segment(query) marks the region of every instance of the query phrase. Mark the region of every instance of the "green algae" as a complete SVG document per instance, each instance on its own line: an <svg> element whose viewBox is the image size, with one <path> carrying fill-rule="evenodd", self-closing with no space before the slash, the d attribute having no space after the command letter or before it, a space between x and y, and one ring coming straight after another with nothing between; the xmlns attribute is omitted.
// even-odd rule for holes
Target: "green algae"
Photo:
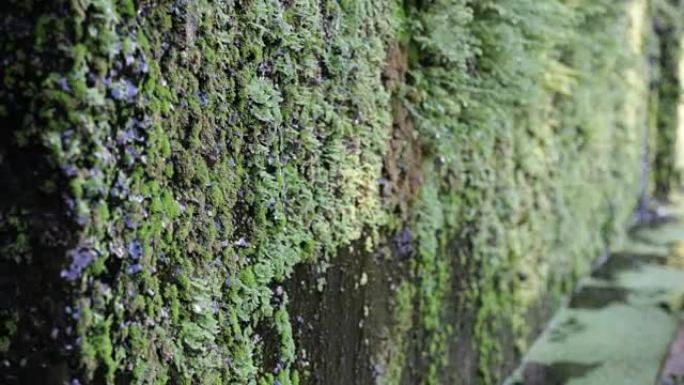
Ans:
<svg viewBox="0 0 684 385"><path fill-rule="evenodd" d="M566 361L599 366L590 372L560 384L595 384L611 382L615 383L636 384L651 383L655 378L660 364L676 324L671 315L663 311L652 301L638 305L631 302L627 304L613 304L599 310L564 310L551 325L550 333L554 334L565 333L563 337L536 344L529 353L525 362L537 362L549 364L562 361ZM579 325L584 326L580 330L564 331L557 326L570 318L575 319Z"/></svg>
<svg viewBox="0 0 684 385"><path fill-rule="evenodd" d="M611 274L594 274L581 285L568 304L554 318L548 328L527 354L519 372L506 383L526 384L547 383L557 376L560 369L553 367L562 362L570 362L579 365L591 365L591 370L572 370L555 384L597 384L606 383L635 384L654 383L671 338L676 328L684 294L684 271L680 265L671 265L667 261L679 258L675 253L665 257L656 254L657 258L650 258L648 254L632 254L632 247L618 251L609 258L605 268L611 269ZM684 237L681 233L676 237L674 231L682 227L681 217L662 224L637 228L636 234L646 231L652 235L672 240ZM545 367L542 372L537 371L539 365ZM629 258L630 264L622 263Z"/></svg>

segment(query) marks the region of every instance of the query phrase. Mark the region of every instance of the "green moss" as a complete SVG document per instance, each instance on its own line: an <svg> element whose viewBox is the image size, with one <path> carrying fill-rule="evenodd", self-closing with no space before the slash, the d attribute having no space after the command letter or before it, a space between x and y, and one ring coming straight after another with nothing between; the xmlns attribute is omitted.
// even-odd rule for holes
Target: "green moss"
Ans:
<svg viewBox="0 0 684 385"><path fill-rule="evenodd" d="M262 372L252 353L260 350L262 343L252 337L257 323L273 323L283 341L278 353L286 377L295 355L291 327L285 307L272 308L270 284L283 280L303 257L328 254L382 222L375 180L380 171L389 115L380 113L389 98L381 91L380 74L389 24L382 8L352 7L344 12L337 4L299 3L290 6L264 1L237 8L201 2L181 6L174 13L166 3L145 10L145 20L137 20L132 4L100 1L78 6L98 16L87 18L75 16L76 36L70 47L75 62L69 83L75 90L70 106L82 106L79 113L72 113L74 123L79 122L78 151L67 153L55 145L55 157L65 164L75 164L84 175L98 167L102 177L72 180L72 196L84 216L92 206L111 218L107 228L86 223L82 231L103 244L103 250L123 250L122 256L106 255L85 273L94 279L115 282L109 296L89 310L104 317L112 303L124 303L107 332L108 344L118 345L140 341L114 370L119 376L130 370L133 383L168 377L172 367L186 379L199 378L209 382L252 383ZM163 330L166 338L178 339L171 355L159 356L149 344L158 344ZM324 33L322 15L345 26L331 34ZM113 78L93 86L82 80L89 73ZM96 374L98 355L89 354L86 377ZM218 357L231 357L232 364L222 370ZM309 146L299 147L300 138L307 135L314 140ZM355 25L364 21L373 27L363 33ZM107 258L124 258L120 268ZM74 289L74 296L86 295L87 289ZM135 321L133 329L116 326ZM125 77L115 67L126 66ZM220 319L231 327L217 327ZM85 324L82 338L90 338ZM121 146L106 142L113 137Z"/></svg>
<svg viewBox="0 0 684 385"><path fill-rule="evenodd" d="M432 357L424 382L439 383L452 321L447 314L446 292L451 275L465 276L470 293L459 293L469 303L477 303L474 344L482 383L497 383L505 372L511 344L519 352L524 349L530 332L526 318L529 310L548 297L555 301L573 286L576 279L588 270L591 261L628 221L636 197L639 163L645 140L640 134L646 118L646 83L642 46L630 39L646 35L648 22L632 23L649 17L644 13L633 16L628 5L545 2L468 2L439 1L408 8L412 29L410 77L403 95L420 135L424 156L422 196L414 210L418 213L413 220L419 247L415 276L419 277L420 329L428 331L423 350ZM453 239L462 241L455 249Z"/></svg>
<svg viewBox="0 0 684 385"><path fill-rule="evenodd" d="M407 282L402 282L397 289L396 293L395 302L393 306L394 311L392 324L388 326L389 330L389 337L385 346L383 346L375 360L381 374L376 382L381 385L397 385L401 383L402 374L404 373L407 356L408 341L407 337L413 327L413 299L415 295L415 289L413 285Z"/></svg>
<svg viewBox="0 0 684 385"><path fill-rule="evenodd" d="M369 253L405 228L413 250L394 305L397 330L383 349L394 355L378 359L386 368L383 382L397 384L408 360L426 362L417 381L436 385L453 365L448 356L455 332L453 300L473 313L473 347L482 384L496 383L504 374L508 350L523 350L530 333L525 314L547 296L556 299L571 289L597 254L625 226L638 193L640 163L646 138L647 83L641 38L649 15L629 12L646 1L493 1L439 0L428 2L327 1L145 2L104 0L64 1L36 8L16 0L11 16L31 27L19 34L3 33L1 52L17 60L3 73L0 100L3 123L14 126L8 148L30 148L46 166L35 186L46 186L67 239L55 247L30 210L40 201L35 195L2 208L2 256L27 270L34 255L53 253L61 258L58 272L74 279L63 280L45 268L65 306L78 307L85 316L61 321L74 327L81 341L70 370L74 377L104 383L264 383L299 384L298 351L287 294L277 292L297 264L314 264L319 272L334 264L338 250L362 238ZM14 155L7 174L20 176L19 157ZM276 343L260 339L264 330L275 330ZM419 330L417 342L407 341L403 333ZM89 262L74 259L76 250Z"/></svg>
<svg viewBox="0 0 684 385"><path fill-rule="evenodd" d="M654 170L653 181L656 192L661 198L666 198L671 191L680 184L681 175L677 163L677 150L679 119L678 108L682 92L682 78L680 80L681 42L684 35L683 14L680 3L676 1L658 0L653 2L654 26L654 32L657 36L651 47L653 56L658 60L654 72L652 102L654 106L652 128L655 132L654 155Z"/></svg>

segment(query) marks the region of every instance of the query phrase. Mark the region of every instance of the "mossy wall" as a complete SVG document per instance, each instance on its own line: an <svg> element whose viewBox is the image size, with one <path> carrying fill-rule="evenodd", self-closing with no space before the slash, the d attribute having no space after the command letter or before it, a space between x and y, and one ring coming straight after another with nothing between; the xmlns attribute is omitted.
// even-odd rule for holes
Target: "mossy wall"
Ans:
<svg viewBox="0 0 684 385"><path fill-rule="evenodd" d="M5 187L0 194L0 332L2 383L91 384L438 384L492 384L502 381L548 314L629 221L642 189L653 146L649 124L658 114L649 102L649 48L660 36L651 32L655 5L647 0L500 0L496 1L254 0L240 1L180 0L11 0L1 3L0 174Z"/></svg>
<svg viewBox="0 0 684 385"><path fill-rule="evenodd" d="M654 173L655 195L662 197L667 197L671 190L681 187L682 165L678 158L677 148L682 148L682 131L679 127L682 123L683 117L678 110L682 100L682 63L684 62L682 44L684 33L684 2L677 0L659 0L654 2L654 43L651 50L651 60L654 68L651 87L652 91L651 102L652 109L651 130L654 134Z"/></svg>

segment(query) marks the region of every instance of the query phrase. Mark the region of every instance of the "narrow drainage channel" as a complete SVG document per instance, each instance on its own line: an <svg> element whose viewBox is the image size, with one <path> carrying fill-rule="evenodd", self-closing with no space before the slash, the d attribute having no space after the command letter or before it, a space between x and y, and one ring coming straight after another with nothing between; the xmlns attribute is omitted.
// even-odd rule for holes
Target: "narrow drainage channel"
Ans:
<svg viewBox="0 0 684 385"><path fill-rule="evenodd" d="M555 315L547 328L533 345L518 369L504 385L684 385L684 329L681 319L684 294L684 205L666 207L668 219L655 225L640 227L631 232L629 239L617 248L604 264L583 281L566 306Z"/></svg>

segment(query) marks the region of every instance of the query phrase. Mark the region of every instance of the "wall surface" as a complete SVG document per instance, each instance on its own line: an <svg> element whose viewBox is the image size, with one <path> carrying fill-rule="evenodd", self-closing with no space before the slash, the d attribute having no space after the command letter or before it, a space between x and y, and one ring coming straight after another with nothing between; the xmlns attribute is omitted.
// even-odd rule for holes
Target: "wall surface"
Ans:
<svg viewBox="0 0 684 385"><path fill-rule="evenodd" d="M676 21L682 5L662 0L322 0L7 0L0 4L0 254L0 382L7 384L497 384L506 376L562 298L629 223L638 200L654 189L666 195L675 179L673 117L681 88L676 75L680 30Z"/></svg>
<svg viewBox="0 0 684 385"><path fill-rule="evenodd" d="M652 72L652 93L650 104L652 108L651 126L654 133L654 183L656 196L665 197L674 189L681 185L682 175L684 165L678 158L682 158L682 152L676 150L683 147L682 142L682 131L680 127L684 122L684 117L679 110L683 95L682 70L684 50L682 48L684 28L684 2L680 0L660 0L653 3L653 25L654 41L651 51L651 59L656 69Z"/></svg>

